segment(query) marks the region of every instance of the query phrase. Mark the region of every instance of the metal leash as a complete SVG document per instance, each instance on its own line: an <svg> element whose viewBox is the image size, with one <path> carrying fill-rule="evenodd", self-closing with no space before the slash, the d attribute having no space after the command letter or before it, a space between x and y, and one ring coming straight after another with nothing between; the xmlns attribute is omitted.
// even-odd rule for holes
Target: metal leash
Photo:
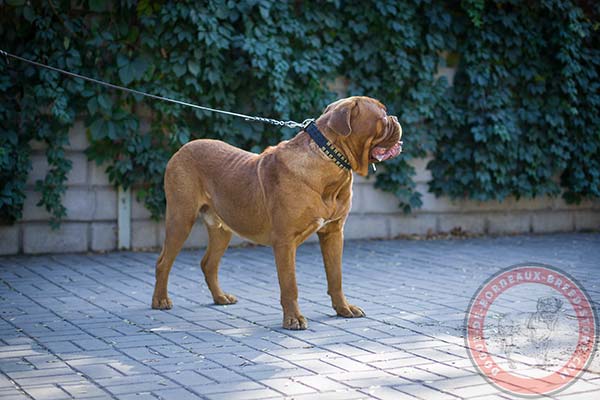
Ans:
<svg viewBox="0 0 600 400"><path fill-rule="evenodd" d="M212 112L224 114L236 117L243 118L247 121L254 121L266 123L278 126L284 126L290 128L306 128L314 119L307 119L300 123L293 121L283 121L274 119L255 116L250 116L238 113L210 108L165 97L151 94L109 83L54 67L21 57L10 53L0 49L0 54L6 57L8 64L8 57L10 57L40 67L62 73L67 75L85 80L112 88L160 100L178 104Z"/></svg>

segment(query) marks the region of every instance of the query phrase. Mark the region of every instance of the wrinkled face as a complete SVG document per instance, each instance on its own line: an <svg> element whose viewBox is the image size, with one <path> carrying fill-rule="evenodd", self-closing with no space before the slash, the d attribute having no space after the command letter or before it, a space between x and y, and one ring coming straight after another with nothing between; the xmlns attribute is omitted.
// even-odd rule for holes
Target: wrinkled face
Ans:
<svg viewBox="0 0 600 400"><path fill-rule="evenodd" d="M331 104L325 109L323 115L318 119L319 125L323 125L337 136L336 143L342 143L346 149L346 153L351 152L355 160L356 169L359 174L364 175L368 174L368 164L387 160L399 155L402 150L401 143L402 129L396 117L387 115L385 106L378 101L368 97L352 97L342 99Z"/></svg>

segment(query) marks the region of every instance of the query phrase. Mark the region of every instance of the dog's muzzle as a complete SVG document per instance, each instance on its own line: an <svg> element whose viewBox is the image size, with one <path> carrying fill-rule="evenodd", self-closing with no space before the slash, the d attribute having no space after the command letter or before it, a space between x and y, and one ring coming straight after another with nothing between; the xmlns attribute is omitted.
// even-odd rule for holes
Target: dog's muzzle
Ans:
<svg viewBox="0 0 600 400"><path fill-rule="evenodd" d="M394 122L397 127L397 132L398 138L396 142L390 147L378 146L374 147L371 151L371 158L380 162L393 158L399 155L402 151L402 141L400 140L402 136L402 129L396 118L397 117L392 117Z"/></svg>
<svg viewBox="0 0 600 400"><path fill-rule="evenodd" d="M371 153L371 157L375 159L379 162L385 161L389 159L393 158L399 155L402 151L402 141L399 141L391 147L387 149L383 147L376 147L372 149Z"/></svg>

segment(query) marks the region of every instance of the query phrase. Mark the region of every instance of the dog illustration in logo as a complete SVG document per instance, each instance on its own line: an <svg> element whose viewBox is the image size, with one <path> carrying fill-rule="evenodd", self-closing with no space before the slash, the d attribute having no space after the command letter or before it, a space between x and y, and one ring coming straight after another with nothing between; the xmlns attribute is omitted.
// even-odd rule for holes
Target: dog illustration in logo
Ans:
<svg viewBox="0 0 600 400"><path fill-rule="evenodd" d="M509 363L510 368L515 369L516 367L512 355L515 349L520 347L524 344L534 345L535 351L535 357L540 365L544 367L548 366L548 350L561 313L563 304L562 300L552 297L540 297L537 301L536 312L519 312L509 313L502 316L498 322L498 326L499 338L501 342L501 348Z"/></svg>

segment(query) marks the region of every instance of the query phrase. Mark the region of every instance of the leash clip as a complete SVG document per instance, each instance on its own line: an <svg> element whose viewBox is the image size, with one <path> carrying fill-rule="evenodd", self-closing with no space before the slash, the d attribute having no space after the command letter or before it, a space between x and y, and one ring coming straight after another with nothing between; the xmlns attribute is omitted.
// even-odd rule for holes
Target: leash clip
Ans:
<svg viewBox="0 0 600 400"><path fill-rule="evenodd" d="M310 123L314 122L314 119L306 119L301 123L300 123L293 121L287 121L283 123L283 125L289 128L300 128L305 129Z"/></svg>
<svg viewBox="0 0 600 400"><path fill-rule="evenodd" d="M304 129L305 128L313 122L316 120L312 119L306 119L301 123L301 127Z"/></svg>

